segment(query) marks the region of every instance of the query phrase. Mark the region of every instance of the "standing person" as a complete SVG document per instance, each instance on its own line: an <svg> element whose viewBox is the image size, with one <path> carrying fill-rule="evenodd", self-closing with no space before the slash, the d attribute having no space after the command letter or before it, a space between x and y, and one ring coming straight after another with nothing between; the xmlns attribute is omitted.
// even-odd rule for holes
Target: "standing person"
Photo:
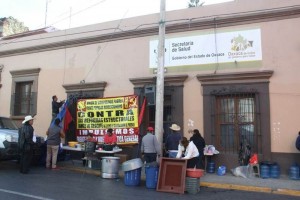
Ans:
<svg viewBox="0 0 300 200"><path fill-rule="evenodd" d="M141 151L144 156L146 163L150 163L156 161L158 155L159 158L161 154L160 146L156 137L154 134L154 130L153 127L148 127L147 129L147 133L142 139Z"/></svg>
<svg viewBox="0 0 300 200"><path fill-rule="evenodd" d="M30 166L33 154L33 143L34 145L33 138L34 130L32 126L33 122L33 117L29 115L28 116L27 115L22 123L23 124L18 133L19 135L18 142L19 146L20 158L20 173L27 174L29 171Z"/></svg>
<svg viewBox="0 0 300 200"><path fill-rule="evenodd" d="M179 158L185 159L189 160L187 162L187 168L195 168L197 164L198 162L199 164L199 152L196 146L193 142L194 141L190 141L188 144L184 153L184 157L181 156L183 155L178 155ZM185 138L187 140L184 136L183 138Z"/></svg>
<svg viewBox="0 0 300 200"><path fill-rule="evenodd" d="M251 148L250 144L247 139L243 134L242 136L242 140L240 144L239 155L239 161L240 165L244 166L248 165L251 154Z"/></svg>
<svg viewBox="0 0 300 200"><path fill-rule="evenodd" d="M179 142L182 138L182 134L178 131L180 131L180 126L179 126L176 124L171 124L173 125L169 128L172 130L172 133L169 134L166 140L166 144L165 145L166 151L173 150L177 150L178 148ZM174 157L176 156L175 154Z"/></svg>
<svg viewBox="0 0 300 200"><path fill-rule="evenodd" d="M117 137L113 132L113 128L112 130L111 128L107 130L107 134L105 134L104 139L104 144L112 145L116 145L117 143Z"/></svg>
<svg viewBox="0 0 300 200"><path fill-rule="evenodd" d="M300 132L299 130L298 136L296 140L296 143L295 144L297 149L300 151Z"/></svg>
<svg viewBox="0 0 300 200"><path fill-rule="evenodd" d="M55 95L53 96L52 97L52 121L54 120L59 112L59 108L63 105L65 101L64 100L59 102L58 103L58 99L56 95Z"/></svg>
<svg viewBox="0 0 300 200"><path fill-rule="evenodd" d="M54 122L54 124L50 125L46 133L47 137L47 153L46 164L46 168L50 169L50 163L52 160L52 169L57 169L56 162L57 164L57 158L60 142L61 144L61 138L65 138L65 134L63 130L59 125L61 121L59 120L61 119L56 118Z"/></svg>
<svg viewBox="0 0 300 200"><path fill-rule="evenodd" d="M206 144L204 139L200 133L198 129L194 129L193 131L193 135L190 139L190 141L194 141L193 142L196 146L198 150L199 154L199 161L196 166L199 170L200 168L204 169L203 162L204 154L203 150L204 150Z"/></svg>

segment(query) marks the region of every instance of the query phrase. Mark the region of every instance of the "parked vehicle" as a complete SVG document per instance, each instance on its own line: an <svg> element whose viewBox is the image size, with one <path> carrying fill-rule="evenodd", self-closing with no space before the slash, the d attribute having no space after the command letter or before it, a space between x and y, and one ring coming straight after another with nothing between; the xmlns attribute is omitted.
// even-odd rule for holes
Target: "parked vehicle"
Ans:
<svg viewBox="0 0 300 200"><path fill-rule="evenodd" d="M19 128L13 120L9 118L5 117L0 117L0 160L17 160L19 159L18 146L18 130ZM37 136L35 138L36 141L33 147L33 164L39 164L41 159L42 158L40 158L43 152L45 142L43 137Z"/></svg>
<svg viewBox="0 0 300 200"><path fill-rule="evenodd" d="M4 117L0 117L0 160L14 159L18 159L18 127L14 121L9 118Z"/></svg>

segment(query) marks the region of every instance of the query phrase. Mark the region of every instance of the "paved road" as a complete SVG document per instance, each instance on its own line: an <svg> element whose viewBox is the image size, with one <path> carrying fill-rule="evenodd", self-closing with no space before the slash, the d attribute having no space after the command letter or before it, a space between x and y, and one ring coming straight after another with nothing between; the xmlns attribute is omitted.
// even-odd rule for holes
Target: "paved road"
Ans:
<svg viewBox="0 0 300 200"><path fill-rule="evenodd" d="M277 200L288 200L299 199L299 197L260 193L229 190L208 188L202 187L199 193L195 195L191 194L178 194L159 192L146 188L143 181L139 187L133 187L125 186L122 179L102 179L101 177L90 174L73 172L68 170L59 170L55 171L46 169L42 167L33 167L30 173L25 175L18 172L18 166L16 163L8 162L0 162L0 199L17 200L30 200L34 199L47 200L94 200L101 199L106 200L125 199L132 200L136 199L149 200L170 199L175 200L184 199L195 200L193 199L218 200L235 200L233 199L254 200L268 199Z"/></svg>

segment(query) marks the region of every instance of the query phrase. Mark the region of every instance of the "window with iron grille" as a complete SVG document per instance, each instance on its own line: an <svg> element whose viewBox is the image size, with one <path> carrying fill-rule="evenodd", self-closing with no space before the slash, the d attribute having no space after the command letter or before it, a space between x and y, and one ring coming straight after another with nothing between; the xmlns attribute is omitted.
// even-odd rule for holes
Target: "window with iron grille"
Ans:
<svg viewBox="0 0 300 200"><path fill-rule="evenodd" d="M217 73L213 75L209 74L197 75L198 80L201 81L203 98L203 115L204 137L208 144L212 144L220 151L220 155L215 160L232 168L238 164L240 152L240 143L243 136L250 144L252 153L257 153L259 157L267 160L271 160L270 107L269 84L273 71L254 71L248 72Z"/></svg>
<svg viewBox="0 0 300 200"><path fill-rule="evenodd" d="M14 106L14 115L25 115L32 112L31 111L33 106L33 97L32 88L33 82L31 81L29 82L21 82L16 84L16 92L14 97L15 101Z"/></svg>
<svg viewBox="0 0 300 200"><path fill-rule="evenodd" d="M164 95L164 102L163 111L164 115L163 116L164 126L168 127L172 120L172 99L171 95ZM155 105L150 105L149 108L149 123L151 124L155 124Z"/></svg>
<svg viewBox="0 0 300 200"><path fill-rule="evenodd" d="M216 107L215 118L216 126L215 128L216 132L216 136L215 141L217 145L218 149L225 153L237 153L239 150L241 142L245 139L247 140L254 152L258 152L258 139L257 122L259 120L258 115L256 102L255 98L255 94L234 94L232 95L228 95L216 96Z"/></svg>
<svg viewBox="0 0 300 200"><path fill-rule="evenodd" d="M40 67L35 69L30 69L11 71L10 72L12 76L12 82L11 105L11 115L14 117L19 117L27 115L35 115L37 112L37 98L38 80L38 76L40 71Z"/></svg>
<svg viewBox="0 0 300 200"><path fill-rule="evenodd" d="M183 91L183 87L177 86L169 86L164 88L164 92L163 119L163 125L164 137L168 137L166 136L171 133L171 129L169 127L174 123L178 124L182 126L181 121L183 121L182 117L183 115ZM151 126L155 126L155 111L156 107L153 105L149 105L147 111L148 109L148 119L146 123Z"/></svg>

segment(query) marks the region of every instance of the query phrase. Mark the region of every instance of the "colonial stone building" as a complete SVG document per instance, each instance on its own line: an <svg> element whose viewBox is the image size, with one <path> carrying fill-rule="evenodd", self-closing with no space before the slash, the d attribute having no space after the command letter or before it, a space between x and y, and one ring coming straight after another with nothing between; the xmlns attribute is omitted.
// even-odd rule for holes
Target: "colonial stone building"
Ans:
<svg viewBox="0 0 300 200"><path fill-rule="evenodd" d="M164 102L164 133L169 133L169 127L173 122L182 126L182 133L189 138L188 130L196 128L203 134L207 144L213 144L221 154L212 157L218 165L225 165L229 169L239 165L238 158L240 143L246 138L254 152L258 153L260 161L271 161L279 163L283 173L287 173L288 167L300 159L295 146L295 140L299 130L300 97L299 60L300 10L299 1L295 0L286 1L276 0L240 0L222 4L199 7L167 12L166 17L165 83ZM149 15L66 30L12 39L0 39L0 85L0 110L2 115L21 121L26 114L36 114L34 126L37 133L44 135L51 119L51 98L55 93L60 99L112 97L135 94L142 98L146 96L150 99L156 83L157 50L158 36L159 14ZM146 110L144 121L140 128L142 133L146 126L155 122L154 118L155 102L151 101ZM74 139L73 134L69 133L68 139ZM134 158L134 151L130 154Z"/></svg>

